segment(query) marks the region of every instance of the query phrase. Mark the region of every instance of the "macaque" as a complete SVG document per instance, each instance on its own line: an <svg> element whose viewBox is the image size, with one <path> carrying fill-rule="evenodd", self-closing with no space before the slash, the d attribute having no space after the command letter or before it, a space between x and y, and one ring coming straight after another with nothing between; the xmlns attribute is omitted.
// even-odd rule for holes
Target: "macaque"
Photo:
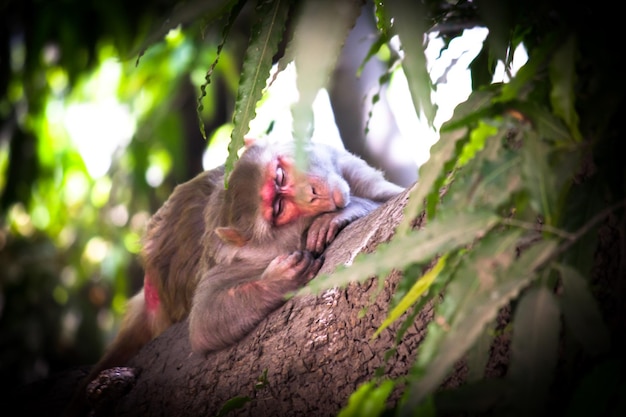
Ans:
<svg viewBox="0 0 626 417"><path fill-rule="evenodd" d="M304 285L316 275L323 263L323 251L344 226L368 213L382 203L402 192L402 188L385 180L381 173L347 151L316 143L307 144L308 167L304 173L295 166L293 143L267 144L253 143L246 148L229 177L227 188L224 187L224 166L204 172L187 182L177 186L169 198L150 220L144 239L143 257L145 272L143 289L130 300L119 334L87 378L87 382L104 369L124 364L145 344L173 324L189 317L190 344L193 351L202 354L227 347L239 341L256 327L266 316L285 302L287 295Z"/></svg>

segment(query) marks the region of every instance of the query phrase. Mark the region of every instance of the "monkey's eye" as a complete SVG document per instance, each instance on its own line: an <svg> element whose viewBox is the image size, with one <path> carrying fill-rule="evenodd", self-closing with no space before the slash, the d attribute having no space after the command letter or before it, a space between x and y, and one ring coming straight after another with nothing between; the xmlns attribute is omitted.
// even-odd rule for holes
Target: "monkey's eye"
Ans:
<svg viewBox="0 0 626 417"><path fill-rule="evenodd" d="M286 182L286 177L285 172L283 168L279 166L276 170L276 174L275 181L276 185L280 187L284 186Z"/></svg>
<svg viewBox="0 0 626 417"><path fill-rule="evenodd" d="M275 219L281 215L284 208L283 198L277 197L279 198L276 198L273 204L273 212L272 214Z"/></svg>

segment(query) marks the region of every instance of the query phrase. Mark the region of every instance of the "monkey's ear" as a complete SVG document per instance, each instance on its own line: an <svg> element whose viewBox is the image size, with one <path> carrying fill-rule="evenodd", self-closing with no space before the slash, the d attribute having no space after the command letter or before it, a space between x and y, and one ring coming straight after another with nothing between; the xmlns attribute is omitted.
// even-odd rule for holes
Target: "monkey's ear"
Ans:
<svg viewBox="0 0 626 417"><path fill-rule="evenodd" d="M238 230L232 227L219 227L215 229L215 232L220 239L226 243L232 244L239 247L243 247L247 243L248 239L243 236Z"/></svg>
<svg viewBox="0 0 626 417"><path fill-rule="evenodd" d="M257 139L252 137L244 137L244 141L245 149L247 149L254 145L256 142L257 144Z"/></svg>

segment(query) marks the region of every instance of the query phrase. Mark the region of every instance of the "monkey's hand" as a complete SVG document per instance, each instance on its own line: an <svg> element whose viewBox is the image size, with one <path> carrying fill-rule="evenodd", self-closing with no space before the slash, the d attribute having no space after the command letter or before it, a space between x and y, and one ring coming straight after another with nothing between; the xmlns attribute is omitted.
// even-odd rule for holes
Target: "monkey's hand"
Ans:
<svg viewBox="0 0 626 417"><path fill-rule="evenodd" d="M264 272L261 279L263 280L288 282L294 284L285 290L291 291L297 289L312 279L320 269L323 263L323 257L316 258L310 251L296 251L288 255L282 255L275 258L268 266Z"/></svg>
<svg viewBox="0 0 626 417"><path fill-rule="evenodd" d="M340 231L350 223L366 215L381 204L365 199L351 196L350 203L343 209L336 211L322 214L315 218L308 230L306 244L306 249L315 254L321 254L325 249L336 237Z"/></svg>

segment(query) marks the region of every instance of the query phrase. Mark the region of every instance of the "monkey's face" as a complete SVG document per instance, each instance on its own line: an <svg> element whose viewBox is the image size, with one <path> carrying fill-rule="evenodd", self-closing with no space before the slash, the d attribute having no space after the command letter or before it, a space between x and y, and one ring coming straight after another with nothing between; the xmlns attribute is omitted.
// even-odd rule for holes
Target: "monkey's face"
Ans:
<svg viewBox="0 0 626 417"><path fill-rule="evenodd" d="M230 237L228 241L247 242L254 241L258 243L275 240L278 235L285 236L286 229L295 236L301 236L315 215L344 208L349 202L350 189L348 184L339 174L333 163L332 155L319 155L320 151L313 149L306 172L299 171L294 162L294 149L292 145L274 144L265 146L253 145L245 151L237 162L229 180L229 185L225 193L225 203L222 208L220 236L224 239L226 227L237 239Z"/></svg>
<svg viewBox="0 0 626 417"><path fill-rule="evenodd" d="M283 153L274 155L266 165L263 184L260 192L261 204L261 213L264 219L275 226L283 226L303 217L309 217L343 208L349 201L349 186L345 180L330 170L325 170L318 166L314 166L317 162L310 158L310 165L306 172L301 171L296 167L293 155Z"/></svg>

